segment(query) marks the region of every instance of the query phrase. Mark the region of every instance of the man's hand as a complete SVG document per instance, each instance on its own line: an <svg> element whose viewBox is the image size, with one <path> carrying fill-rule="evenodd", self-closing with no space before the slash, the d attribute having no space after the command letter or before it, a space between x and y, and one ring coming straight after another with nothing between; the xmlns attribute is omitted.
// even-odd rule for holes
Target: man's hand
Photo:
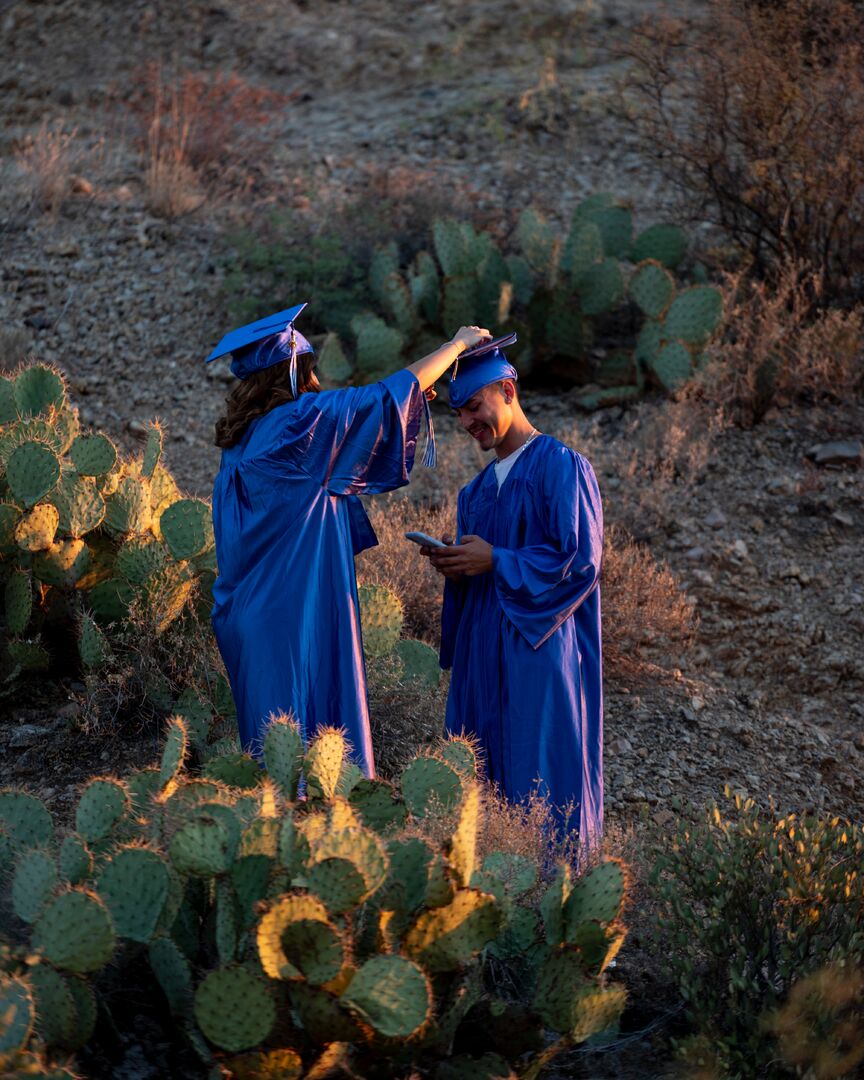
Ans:
<svg viewBox="0 0 864 1080"><path fill-rule="evenodd" d="M451 545L446 549L423 548L423 553L428 553L433 566L452 581L464 576L474 576L491 571L493 567L493 547L479 536L469 534L464 536L459 544L452 544L448 538L444 540Z"/></svg>

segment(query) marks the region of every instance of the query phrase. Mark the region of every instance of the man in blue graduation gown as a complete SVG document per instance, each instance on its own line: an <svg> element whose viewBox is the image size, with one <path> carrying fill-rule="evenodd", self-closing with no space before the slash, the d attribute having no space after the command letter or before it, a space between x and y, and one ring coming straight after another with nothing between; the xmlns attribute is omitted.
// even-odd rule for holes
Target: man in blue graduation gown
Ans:
<svg viewBox="0 0 864 1080"><path fill-rule="evenodd" d="M476 735L484 753L488 776L513 801L522 800L535 788L549 799L561 821L561 808L572 803L570 824L589 845L601 837L603 817L601 624L599 581L603 540L602 506L596 478L589 461L554 438L536 431L518 403L516 371L498 349L461 362L449 385L450 401L463 427L495 459L458 494L457 542L446 549L422 549L446 578L442 617L441 666L453 669L445 723L450 731Z"/></svg>
<svg viewBox="0 0 864 1080"><path fill-rule="evenodd" d="M266 394L249 425L226 442L213 493L213 513L218 569L211 620L236 703L242 747L259 757L269 715L281 712L294 714L306 739L322 726L345 727L355 761L368 777L374 775L354 555L378 542L358 495L390 491L408 482L424 408L432 437L426 393L462 351L489 336L485 330L464 327L437 351L375 384L318 392L310 345L293 327L303 304L227 334L207 360L232 352L232 371L254 391L256 378ZM283 375L263 374L281 363ZM297 371L300 360L305 374L298 387Z"/></svg>

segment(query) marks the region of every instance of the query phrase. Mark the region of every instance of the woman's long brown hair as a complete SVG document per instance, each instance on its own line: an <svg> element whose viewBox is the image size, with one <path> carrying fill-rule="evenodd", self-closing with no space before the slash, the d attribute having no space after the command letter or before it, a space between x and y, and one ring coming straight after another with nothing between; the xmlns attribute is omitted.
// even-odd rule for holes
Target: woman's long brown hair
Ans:
<svg viewBox="0 0 864 1080"><path fill-rule="evenodd" d="M254 420L280 405L293 400L290 382L290 365L288 361L282 361L270 367L254 373L244 380L239 381L226 399L226 413L215 425L215 444L225 450L240 442L249 424ZM314 372L315 356L311 353L303 353L297 357L297 379L298 395L308 392L317 392L320 388Z"/></svg>

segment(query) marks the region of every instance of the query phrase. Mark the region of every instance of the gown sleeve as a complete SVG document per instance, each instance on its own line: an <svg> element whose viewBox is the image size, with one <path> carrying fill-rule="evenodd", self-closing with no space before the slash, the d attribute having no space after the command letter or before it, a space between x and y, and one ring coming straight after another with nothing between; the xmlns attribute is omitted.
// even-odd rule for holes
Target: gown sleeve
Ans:
<svg viewBox="0 0 864 1080"><path fill-rule="evenodd" d="M592 468L586 460L564 446L551 459L545 470L541 487L542 501L537 512L546 517L544 530L549 542L512 549L495 547L493 553L493 574L496 591L503 610L511 622L534 649L543 644L598 586L603 546L603 520L599 488Z"/></svg>
<svg viewBox="0 0 864 1080"><path fill-rule="evenodd" d="M268 456L272 462L302 472L334 495L372 494L389 491L407 484L412 467L423 410L424 395L414 374L403 369L374 384L322 392L301 401L305 408L288 411L286 422Z"/></svg>

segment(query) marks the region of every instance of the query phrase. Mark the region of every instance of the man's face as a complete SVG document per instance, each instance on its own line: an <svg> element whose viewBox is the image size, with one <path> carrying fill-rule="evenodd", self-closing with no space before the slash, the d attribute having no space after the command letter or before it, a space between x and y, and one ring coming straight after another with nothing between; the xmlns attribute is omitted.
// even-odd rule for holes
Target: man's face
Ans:
<svg viewBox="0 0 864 1080"><path fill-rule="evenodd" d="M454 410L461 425L476 441L484 451L492 450L501 443L508 431L513 419L512 400L515 393L512 382L506 380L502 383L495 383L481 389L460 408Z"/></svg>

